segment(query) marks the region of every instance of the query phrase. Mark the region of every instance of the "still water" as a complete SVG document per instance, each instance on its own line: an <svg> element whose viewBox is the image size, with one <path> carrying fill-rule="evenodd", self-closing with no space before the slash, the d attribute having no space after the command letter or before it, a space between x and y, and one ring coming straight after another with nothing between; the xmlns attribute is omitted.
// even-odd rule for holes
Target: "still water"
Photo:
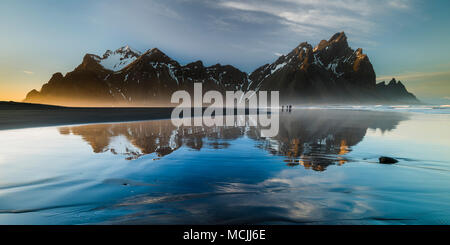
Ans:
<svg viewBox="0 0 450 245"><path fill-rule="evenodd" d="M169 120L34 128L0 131L0 224L450 224L450 114L432 114L386 111L305 109L280 114L280 133L274 138L260 138L259 128L250 127L174 127ZM394 165L382 165L376 160L381 156L396 157L400 162Z"/></svg>

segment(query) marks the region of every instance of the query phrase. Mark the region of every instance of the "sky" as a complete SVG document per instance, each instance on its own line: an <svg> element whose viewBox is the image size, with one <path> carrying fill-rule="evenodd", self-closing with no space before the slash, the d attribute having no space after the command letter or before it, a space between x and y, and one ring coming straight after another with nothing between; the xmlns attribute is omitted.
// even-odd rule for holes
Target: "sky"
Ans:
<svg viewBox="0 0 450 245"><path fill-rule="evenodd" d="M202 60L205 65L230 64L246 72L250 72L262 65L273 62L279 55L288 53L300 43L306 41L315 46L321 39L328 39L336 32L345 31L352 49L361 48L368 54L376 72L378 82L396 77L402 82L423 101L450 104L450 1L446 0L242 0L131 0L127 1L111 0L79 0L75 1L43 0L1 0L0 8L0 100L22 101L29 90L38 89L56 72L68 73L81 63L84 53L102 54L108 49L114 50L126 45L138 50L143 51L156 47L182 64Z"/></svg>

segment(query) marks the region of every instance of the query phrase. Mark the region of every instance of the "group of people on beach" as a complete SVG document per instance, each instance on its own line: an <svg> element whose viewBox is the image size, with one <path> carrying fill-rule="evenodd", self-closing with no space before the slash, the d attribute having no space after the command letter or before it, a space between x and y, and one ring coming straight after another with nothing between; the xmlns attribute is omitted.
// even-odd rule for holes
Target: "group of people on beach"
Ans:
<svg viewBox="0 0 450 245"><path fill-rule="evenodd" d="M289 113L292 109L292 105L285 105L287 106L282 105L282 110L283 112L286 106L286 111L289 111Z"/></svg>

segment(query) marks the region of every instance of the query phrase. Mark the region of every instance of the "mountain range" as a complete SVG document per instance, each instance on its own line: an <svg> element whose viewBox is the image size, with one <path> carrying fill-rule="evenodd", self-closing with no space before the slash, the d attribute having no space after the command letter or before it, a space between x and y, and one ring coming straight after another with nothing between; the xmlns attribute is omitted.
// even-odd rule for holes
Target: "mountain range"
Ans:
<svg viewBox="0 0 450 245"><path fill-rule="evenodd" d="M354 50L349 47L345 32L334 34L329 40L323 40L315 47L305 42L299 45L288 54L280 56L275 62L260 67L248 74L230 65L220 65L205 66L201 60L183 65L164 54L161 50L154 48L142 53L126 46L114 51L108 50L101 56L86 53L81 64L66 75L55 73L51 78L39 91L33 90L27 94L25 102L78 106L169 106L172 93L179 90L193 91L193 84L198 82L203 84L203 90L232 91L280 91L280 103L303 104L321 104L325 103L354 104L367 103L385 104L404 103L408 104L419 103L418 99L406 89L402 83L393 79L388 83L382 82L377 84L375 72L367 55L360 49Z"/></svg>

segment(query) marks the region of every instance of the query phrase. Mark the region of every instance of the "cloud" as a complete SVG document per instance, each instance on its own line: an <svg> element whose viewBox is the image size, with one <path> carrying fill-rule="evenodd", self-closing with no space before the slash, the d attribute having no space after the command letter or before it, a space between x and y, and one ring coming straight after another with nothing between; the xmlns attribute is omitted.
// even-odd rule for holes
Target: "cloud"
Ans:
<svg viewBox="0 0 450 245"><path fill-rule="evenodd" d="M111 0L97 5L95 18L98 19L97 25L103 30L108 30L112 33L118 32L125 33L120 37L133 38L130 44L141 49L158 47L174 58L186 63L200 58L206 64L225 63L232 64L248 72L252 71L262 64L272 62L274 53L287 53L300 43L306 41L314 45L323 39L327 39L337 32L346 31L351 47L373 48L379 46L384 30L389 28L392 19L402 18L397 13L411 10L414 2L406 0L235 0L177 0L171 1L153 0L147 1L141 0L123 1Z"/></svg>
<svg viewBox="0 0 450 245"><path fill-rule="evenodd" d="M436 72L415 72L402 74L396 75L389 75L377 77L377 81L389 80L395 77L398 80L410 80L427 79L435 77L444 76L450 76L450 71L440 71Z"/></svg>
<svg viewBox="0 0 450 245"><path fill-rule="evenodd" d="M224 0L218 3L218 6L225 8L245 12L261 13L277 17L284 26L295 32L308 36L314 36L323 35L324 32L328 34L330 30L337 31L345 30L350 33L366 36L370 34L378 27L376 18L396 11L400 11L409 10L412 3L410 0L383 0L379 1L365 0L278 0L274 1L260 0L257 1L253 0L242 1Z"/></svg>
<svg viewBox="0 0 450 245"><path fill-rule="evenodd" d="M409 9L411 5L410 6L410 1L408 0L391 0L393 1L389 1L388 3L391 7L399 9Z"/></svg>
<svg viewBox="0 0 450 245"><path fill-rule="evenodd" d="M26 70L25 70L22 72L28 75L30 75L34 74L34 72Z"/></svg>

